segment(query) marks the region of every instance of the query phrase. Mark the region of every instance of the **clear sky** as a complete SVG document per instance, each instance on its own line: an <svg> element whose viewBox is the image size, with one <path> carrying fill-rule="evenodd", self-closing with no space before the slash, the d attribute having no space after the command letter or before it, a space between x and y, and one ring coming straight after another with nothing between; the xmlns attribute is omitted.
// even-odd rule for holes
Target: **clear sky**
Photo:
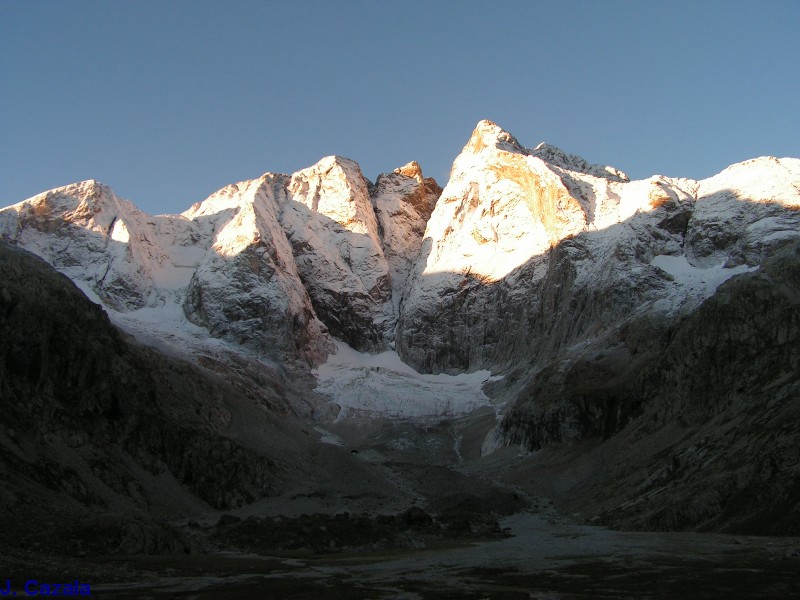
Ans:
<svg viewBox="0 0 800 600"><path fill-rule="evenodd" d="M636 179L660 174L704 178L735 162L762 155L800 157L800 0L582 1L326 1L0 0L0 206L15 203L46 189L89 178L100 180L150 213L180 212L228 183L257 177L266 171L291 173L334 153L357 160L368 179L415 159L444 185L451 164L480 118L493 119L529 147L545 140L592 162L615 165Z"/></svg>

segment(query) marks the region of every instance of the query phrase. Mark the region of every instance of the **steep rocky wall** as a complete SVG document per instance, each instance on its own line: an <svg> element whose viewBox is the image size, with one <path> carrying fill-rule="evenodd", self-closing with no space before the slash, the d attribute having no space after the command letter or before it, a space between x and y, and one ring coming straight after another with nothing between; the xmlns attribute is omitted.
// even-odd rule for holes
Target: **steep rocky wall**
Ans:
<svg viewBox="0 0 800 600"><path fill-rule="evenodd" d="M395 320L408 277L419 255L427 223L442 191L433 179L423 177L420 166L415 161L390 173L380 175L370 193L378 221L379 232L384 254L388 263L391 277Z"/></svg>
<svg viewBox="0 0 800 600"><path fill-rule="evenodd" d="M280 206L274 195L282 189L283 178L266 174L262 179L240 184L235 191L195 207L190 214L193 220L216 219L216 225L209 235L213 242L194 272L187 288L183 308L188 319L207 328L213 336L228 339L264 355L270 355L287 362L299 359L313 365L323 361L332 348L326 329L314 312L308 291L302 284L290 244L279 221ZM224 215L233 206L234 214Z"/></svg>
<svg viewBox="0 0 800 600"><path fill-rule="evenodd" d="M291 244L298 272L320 319L328 326L331 334L362 350L383 349L385 333L392 321L392 285L388 264L382 250L377 219L369 194L368 184L355 162L339 157L330 157L309 168L296 173L287 181L281 206L281 223Z"/></svg>

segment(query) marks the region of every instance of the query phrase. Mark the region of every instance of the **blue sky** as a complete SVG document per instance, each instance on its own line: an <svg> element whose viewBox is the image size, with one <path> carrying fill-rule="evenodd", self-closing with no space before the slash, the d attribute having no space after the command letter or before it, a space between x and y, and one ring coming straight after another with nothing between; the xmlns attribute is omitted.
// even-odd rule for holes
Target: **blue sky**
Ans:
<svg viewBox="0 0 800 600"><path fill-rule="evenodd" d="M579 1L575 2L365 1L86 1L0 0L0 206L15 203L43 190L88 178L99 179L150 213L180 212L228 183L271 172L294 172L334 153L357 160L369 179L413 159L444 185L451 164L479 119L493 119L529 147L544 140L598 163L611 164L640 179L658 173L703 179L732 163L761 155L800 156L800 3L796 1Z"/></svg>

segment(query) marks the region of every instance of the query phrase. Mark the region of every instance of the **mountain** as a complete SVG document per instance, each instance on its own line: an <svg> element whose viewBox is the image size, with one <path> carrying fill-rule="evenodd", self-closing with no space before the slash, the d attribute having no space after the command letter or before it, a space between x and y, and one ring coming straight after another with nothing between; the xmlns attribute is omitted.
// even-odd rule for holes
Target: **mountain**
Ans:
<svg viewBox="0 0 800 600"><path fill-rule="evenodd" d="M800 468L797 461L798 349L800 214L800 159L763 157L741 163L703 181L657 176L635 182L617 168L592 164L546 143L528 149L496 124L482 120L455 161L444 190L413 162L369 182L353 160L332 156L292 175L271 173L226 187L179 215L148 216L101 184L89 181L58 188L0 210L0 240L44 259L102 307L75 309L94 312L114 350L97 351L109 360L119 350L137 364L100 370L143 374L144 397L161 399L165 389L160 358L184 376L205 393L176 399L183 411L212 415L222 385L261 403L267 415L282 415L288 429L269 447L206 421L190 425L191 434L164 425L163 434L183 441L203 432L253 464L336 443L325 428L320 440L289 441L310 423L363 440L394 430L420 437L414 423L456 419L451 450L460 462L518 447L528 458L506 464L497 481L553 496L566 510L596 521L624 527L800 533ZM271 493L259 474L230 484L232 498L194 484L191 468L171 465L167 447L139 440L123 447L134 460L145 451L164 463L184 486L214 508L248 503ZM6 352L7 381L31 370L13 362L31 349ZM20 313L8 313L9 339L26 340ZM77 347L83 331L46 343L47 349ZM74 313L48 314L44 304L36 312L56 322L74 322ZM343 359L362 352L384 357L354 366ZM406 437L382 443L381 451L405 449ZM98 428L110 418L108 406L92 413ZM167 410L129 401L132 412ZM324 475L312 465L305 466L307 482ZM22 402L42 384L15 392ZM290 467L269 471L277 485ZM74 354L53 352L61 359L72 365ZM9 294L27 283L18 275ZM127 473L124 460L109 469ZM63 400L46 397L43 407Z"/></svg>
<svg viewBox="0 0 800 600"><path fill-rule="evenodd" d="M505 369L521 361L544 361L569 347L597 339L644 313L671 320L696 309L726 279L755 268L785 242L798 236L798 160L763 158L733 166L713 178L701 182L657 176L633 182L614 168L595 166L544 145L532 150L525 149L509 134L490 122L481 122L454 163L450 179L429 222L423 251L405 293L398 331L398 351L409 364L432 371Z"/></svg>
<svg viewBox="0 0 800 600"><path fill-rule="evenodd" d="M399 290L421 244L425 224L440 190L433 179L424 179L416 162L381 177L374 186L364 178L356 162L331 156L291 176L267 173L259 179L228 186L180 215L148 216L101 184L91 180L55 189L3 210L0 214L0 236L45 258L110 308L122 313L178 305L189 322L201 326L211 335L280 360L320 364L332 349L330 333L361 349L381 349L392 342L397 312L392 290Z"/></svg>
<svg viewBox="0 0 800 600"><path fill-rule="evenodd" d="M800 472L796 460L798 393L798 250L800 239L800 160L761 158L738 164L705 181L659 177L633 182L617 169L593 165L544 144L528 150L494 123L481 122L454 164L450 179L429 222L421 255L406 291L398 329L398 352L408 363L423 370L449 372L487 368L504 374L491 393L509 406L484 448L513 444L533 452L546 447L560 466L567 504L600 521L629 527L726 529L757 532L800 531L796 508L800 499Z"/></svg>

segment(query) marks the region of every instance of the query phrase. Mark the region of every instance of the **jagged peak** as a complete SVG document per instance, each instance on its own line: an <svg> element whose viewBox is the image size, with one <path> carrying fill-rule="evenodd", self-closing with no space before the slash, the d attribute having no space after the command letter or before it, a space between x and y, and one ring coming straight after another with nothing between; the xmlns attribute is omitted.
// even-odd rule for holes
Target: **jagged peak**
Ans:
<svg viewBox="0 0 800 600"><path fill-rule="evenodd" d="M410 161L404 165L395 169L394 168L394 173L402 174L404 176L413 178L421 184L424 180L424 179L421 167L417 161Z"/></svg>
<svg viewBox="0 0 800 600"><path fill-rule="evenodd" d="M110 198L115 196L111 187L94 179L83 180L52 189L31 198L63 196L71 196L83 200L98 199L104 196Z"/></svg>
<svg viewBox="0 0 800 600"><path fill-rule="evenodd" d="M524 147L517 141L515 137L492 121L484 119L478 122L465 148L466 151L477 153L487 147L494 147L513 152L525 152Z"/></svg>
<svg viewBox="0 0 800 600"><path fill-rule="evenodd" d="M361 174L360 166L355 160L338 155L330 155L322 158L312 165L297 172L298 173L302 173L312 171L321 171L326 172L334 168L339 168L346 171L350 170L354 170Z"/></svg>
<svg viewBox="0 0 800 600"><path fill-rule="evenodd" d="M492 121L488 120L480 120L476 126L469 140L464 148L464 152L476 154L487 148L495 148L506 151L534 156L553 166L572 171L583 173L616 181L625 182L629 181L629 177L623 172L611 166L598 165L590 163L578 155L570 154L553 145L543 142L532 149L526 148L510 133Z"/></svg>
<svg viewBox="0 0 800 600"><path fill-rule="evenodd" d="M528 153L541 159L549 164L569 170L605 178L615 181L625 182L629 181L629 177L623 172L613 167L589 163L588 161L577 155L568 153L553 145L545 142L542 142L534 148L528 150Z"/></svg>

